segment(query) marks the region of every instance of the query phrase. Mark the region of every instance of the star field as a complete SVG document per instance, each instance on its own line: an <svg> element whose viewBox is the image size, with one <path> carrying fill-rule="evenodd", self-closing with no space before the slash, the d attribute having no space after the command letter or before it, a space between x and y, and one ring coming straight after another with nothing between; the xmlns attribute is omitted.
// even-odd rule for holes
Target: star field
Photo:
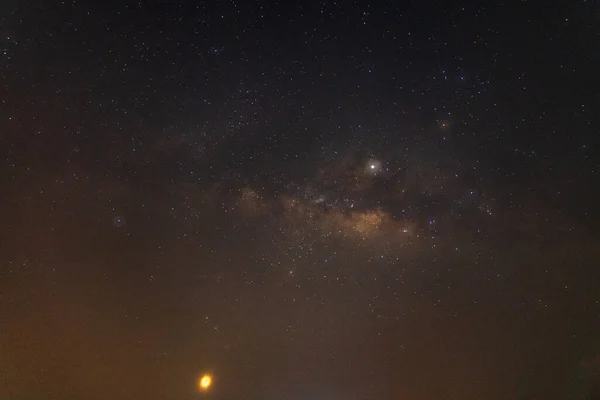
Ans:
<svg viewBox="0 0 600 400"><path fill-rule="evenodd" d="M380 399L600 399L600 209L599 205L600 5L597 1L545 2L446 2L230 1L206 2L7 1L0 10L0 399Z"/></svg>

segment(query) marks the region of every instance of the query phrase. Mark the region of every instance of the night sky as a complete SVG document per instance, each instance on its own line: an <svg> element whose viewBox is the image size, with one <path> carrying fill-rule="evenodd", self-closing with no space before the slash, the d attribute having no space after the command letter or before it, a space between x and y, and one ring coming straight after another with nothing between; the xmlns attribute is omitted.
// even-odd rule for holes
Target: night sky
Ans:
<svg viewBox="0 0 600 400"><path fill-rule="evenodd" d="M171 2L3 0L0 6L0 399L291 400L579 400L600 398L600 2L592 0L548 1L257 1ZM203 391L198 382L207 373L213 384Z"/></svg>

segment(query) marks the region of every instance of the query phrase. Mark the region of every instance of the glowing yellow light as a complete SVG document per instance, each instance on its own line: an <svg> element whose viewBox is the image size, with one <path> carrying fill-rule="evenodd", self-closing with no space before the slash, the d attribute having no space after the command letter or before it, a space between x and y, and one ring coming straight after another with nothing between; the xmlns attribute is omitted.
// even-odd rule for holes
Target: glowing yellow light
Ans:
<svg viewBox="0 0 600 400"><path fill-rule="evenodd" d="M200 378L199 383L199 388L202 390L206 390L211 386L212 382L212 377L209 375L204 375Z"/></svg>

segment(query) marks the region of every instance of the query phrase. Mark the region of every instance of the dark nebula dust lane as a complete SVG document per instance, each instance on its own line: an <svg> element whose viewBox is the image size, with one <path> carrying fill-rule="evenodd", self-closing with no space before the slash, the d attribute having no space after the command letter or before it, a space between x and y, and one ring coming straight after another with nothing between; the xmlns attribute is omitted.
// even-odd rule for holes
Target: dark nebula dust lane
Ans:
<svg viewBox="0 0 600 400"><path fill-rule="evenodd" d="M545 3L355 2L162 2L8 2L0 6L0 399L341 399L582 400L600 397L600 218L598 110L600 106L600 5L596 2Z"/></svg>

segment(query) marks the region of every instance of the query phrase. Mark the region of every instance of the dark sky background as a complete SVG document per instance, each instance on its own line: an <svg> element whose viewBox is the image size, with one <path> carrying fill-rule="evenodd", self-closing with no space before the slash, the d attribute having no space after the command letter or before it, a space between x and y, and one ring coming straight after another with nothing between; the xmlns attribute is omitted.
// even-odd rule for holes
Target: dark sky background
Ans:
<svg viewBox="0 0 600 400"><path fill-rule="evenodd" d="M11 1L0 5L0 399L62 399L461 400L600 399L600 47L600 2L591 0L550 1L217 1L213 2ZM213 387L201 394L196 381L204 373L213 374Z"/></svg>

